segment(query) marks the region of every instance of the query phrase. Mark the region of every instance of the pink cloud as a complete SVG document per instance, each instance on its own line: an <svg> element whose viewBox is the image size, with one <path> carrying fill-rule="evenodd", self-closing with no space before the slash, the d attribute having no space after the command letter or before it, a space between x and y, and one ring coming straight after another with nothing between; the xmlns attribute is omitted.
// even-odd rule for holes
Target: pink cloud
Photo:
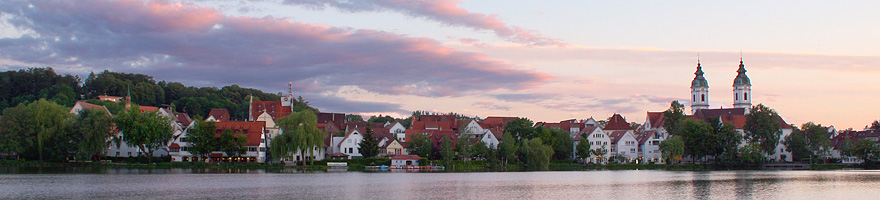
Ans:
<svg viewBox="0 0 880 200"><path fill-rule="evenodd" d="M214 9L181 4L160 2L87 0L81 1L58 1L50 0L18 1L0 1L0 14L10 16L8 22L17 28L32 30L37 34L13 38L0 39L0 58L43 66L53 66L64 72L64 66L83 66L98 72L108 68L114 71L146 73L165 80L216 85L239 84L243 86L262 88L286 88L287 82L303 83L298 88L316 93L354 84L366 90L382 94L404 94L426 96L455 96L471 92L501 89L521 90L555 78L543 72L521 69L516 66L490 59L484 54L461 51L445 46L433 39L408 37L397 34L373 30L341 28L318 24L311 24L270 17L259 18L227 16Z"/></svg>
<svg viewBox="0 0 880 200"><path fill-rule="evenodd" d="M516 26L509 25L500 21L498 15L490 15L470 12L458 6L461 3L457 0L285 0L285 3L290 4L302 5L317 9L322 9L328 7L332 7L349 12L384 11L391 11L398 12L415 17L419 17L453 26L459 26L492 31L498 36L512 42L521 43L530 46L565 46L566 44L558 39L547 37L533 30L529 30Z"/></svg>

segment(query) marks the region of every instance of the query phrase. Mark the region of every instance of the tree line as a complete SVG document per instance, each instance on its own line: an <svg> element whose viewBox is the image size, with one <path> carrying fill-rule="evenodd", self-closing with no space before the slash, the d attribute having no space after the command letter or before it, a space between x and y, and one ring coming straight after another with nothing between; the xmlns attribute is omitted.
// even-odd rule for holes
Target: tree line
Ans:
<svg viewBox="0 0 880 200"><path fill-rule="evenodd" d="M154 77L142 74L113 72L106 70L97 74L92 71L84 81L78 76L67 74L58 74L51 68L30 68L16 71L0 72L0 110L41 99L46 99L63 106L71 107L78 100L91 100L90 103L105 105L115 113L122 110L122 104L93 100L102 95L123 97L130 94L134 103L140 105L171 107L174 112L186 113L192 116L207 116L210 110L216 108L223 108L229 110L232 120L247 120L250 97L257 101L279 101L282 94L266 93L256 89L248 88L243 88L237 85L230 85L219 88L213 87L199 87L187 86L178 82L156 81ZM293 100L294 110L311 110L315 112L320 111L312 106L300 96Z"/></svg>

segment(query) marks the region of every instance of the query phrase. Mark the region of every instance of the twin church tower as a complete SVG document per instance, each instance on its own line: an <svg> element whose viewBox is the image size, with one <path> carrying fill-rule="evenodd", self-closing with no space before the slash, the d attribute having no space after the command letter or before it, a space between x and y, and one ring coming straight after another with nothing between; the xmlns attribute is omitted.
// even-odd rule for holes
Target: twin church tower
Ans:
<svg viewBox="0 0 880 200"><path fill-rule="evenodd" d="M751 106L751 87L750 80L746 74L746 70L743 63L742 58L737 72L739 72L733 82L734 104L734 108L744 108L747 113ZM692 101L691 105L692 113L695 113L697 110L709 108L709 98L708 94L709 90L708 82L704 76L700 63L698 60L697 70L694 74L696 75L691 85Z"/></svg>

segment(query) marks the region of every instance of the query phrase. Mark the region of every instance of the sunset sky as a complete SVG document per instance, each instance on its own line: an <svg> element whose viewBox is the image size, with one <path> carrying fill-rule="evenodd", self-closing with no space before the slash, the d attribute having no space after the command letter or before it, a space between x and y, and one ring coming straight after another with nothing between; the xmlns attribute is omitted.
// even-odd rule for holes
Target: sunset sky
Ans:
<svg viewBox="0 0 880 200"><path fill-rule="evenodd" d="M762 103L777 110L789 123L799 124L810 121L843 129L851 127L859 130L880 116L880 25L880 1L588 1L552 0L537 1L451 0L182 0L174 1L36 0L32 1L6 0L0 2L0 65L2 71L34 67L53 67L59 72L85 76L90 72L110 71L149 74L160 80L179 82L194 86L221 86L236 84L275 93L287 91L288 82L293 82L295 96L302 96L323 111L404 117L414 110L454 112L472 116L522 116L537 121L596 118L603 119L619 112L630 121L644 123L646 112L666 110L673 99L687 102L699 55L709 85L711 108L732 107L732 85L741 56L752 82L753 104Z"/></svg>

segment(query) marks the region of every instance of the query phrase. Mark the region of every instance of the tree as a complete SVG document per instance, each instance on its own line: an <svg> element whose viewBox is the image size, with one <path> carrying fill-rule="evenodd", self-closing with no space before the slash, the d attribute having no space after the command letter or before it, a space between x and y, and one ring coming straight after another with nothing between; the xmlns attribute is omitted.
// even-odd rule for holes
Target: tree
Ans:
<svg viewBox="0 0 880 200"><path fill-rule="evenodd" d="M100 157L103 152L109 145L107 141L114 135L112 128L112 120L109 114L105 110L91 109L82 109L73 119L68 128L71 145L76 158L85 159L91 159Z"/></svg>
<svg viewBox="0 0 880 200"><path fill-rule="evenodd" d="M671 101L670 108L663 112L664 122L664 127L669 133L673 135L677 134L676 130L679 125L685 118L684 105L676 101Z"/></svg>
<svg viewBox="0 0 880 200"><path fill-rule="evenodd" d="M233 134L232 129L225 129L216 140L215 145L215 149L225 152L229 157L238 157L246 152L246 150L244 146L247 142L247 137L243 134Z"/></svg>
<svg viewBox="0 0 880 200"><path fill-rule="evenodd" d="M444 162L444 165L448 166L452 166L452 161L455 156L454 146L454 142L446 137L443 137L440 144L440 150L441 156Z"/></svg>
<svg viewBox="0 0 880 200"><path fill-rule="evenodd" d="M346 115L345 115L347 123L348 122L364 122L364 120L362 116L361 115L353 114L348 114Z"/></svg>
<svg viewBox="0 0 880 200"><path fill-rule="evenodd" d="M875 130L880 130L880 121L876 120L875 121L871 123L870 128L870 129Z"/></svg>
<svg viewBox="0 0 880 200"><path fill-rule="evenodd" d="M459 138L459 143L458 141L455 145L455 151L457 154L457 158L466 162L468 161L466 160L472 159L474 154L474 143L471 143L471 138L466 138L466 136L463 137L465 138Z"/></svg>
<svg viewBox="0 0 880 200"><path fill-rule="evenodd" d="M363 140L359 143L358 150L364 158L371 158L377 156L380 152L377 138L373 135L375 134L371 127L367 126L364 134L363 135Z"/></svg>
<svg viewBox="0 0 880 200"><path fill-rule="evenodd" d="M880 148L877 147L876 142L866 138L855 141L852 145L850 151L850 155L855 156L863 160L866 165L872 160L878 159L878 153L880 153Z"/></svg>
<svg viewBox="0 0 880 200"><path fill-rule="evenodd" d="M540 138L534 138L526 141L523 141L522 145L521 150L525 158L528 169L533 170L549 170L549 166L550 160L553 154L553 149L548 145L543 144Z"/></svg>
<svg viewBox="0 0 880 200"><path fill-rule="evenodd" d="M759 145L761 151L767 154L772 154L779 143L781 132L781 126L778 120L780 118L774 110L761 104L759 104L751 108L750 112L747 116L744 128L746 133L746 137L751 143L755 143Z"/></svg>
<svg viewBox="0 0 880 200"><path fill-rule="evenodd" d="M554 152L553 159L560 160L572 159L572 153L574 145L573 146L573 141L568 131L565 131L561 129L556 128L552 128L550 132L552 136L552 148Z"/></svg>
<svg viewBox="0 0 880 200"><path fill-rule="evenodd" d="M599 148L591 150L591 154L598 157L597 162L597 163L601 163L602 161L603 160L608 158L603 157L609 152L604 143L599 147Z"/></svg>
<svg viewBox="0 0 880 200"><path fill-rule="evenodd" d="M718 163L719 159L722 162L730 162L735 160L742 137L741 135L737 133L733 124L721 122L719 118L711 118L709 124L712 130L712 138L710 142L711 144L710 155L715 156Z"/></svg>
<svg viewBox="0 0 880 200"><path fill-rule="evenodd" d="M683 157L685 154L685 145L682 139L683 136L673 135L673 136L663 141L659 145L659 149L667 161L667 163L671 163L672 160L678 157Z"/></svg>
<svg viewBox="0 0 880 200"><path fill-rule="evenodd" d="M318 148L323 146L324 139L327 137L327 134L317 128L317 117L311 110L299 110L301 111L294 112L287 116L279 118L276 123L281 129L286 138L278 143L274 143L270 148L274 148L276 145L281 145L276 152L280 155L292 156L292 155L299 151L304 159L302 159L302 165L306 165L306 155L312 156Z"/></svg>
<svg viewBox="0 0 880 200"><path fill-rule="evenodd" d="M476 160L481 159L486 159L490 157L490 149L487 145L487 144L482 141L478 141L477 143L473 144L472 158Z"/></svg>
<svg viewBox="0 0 880 200"><path fill-rule="evenodd" d="M812 122L809 122L802 124L801 129L803 133L806 140L806 145L810 150L812 155L825 155L831 148L831 143L829 135L827 133L827 127L825 127L820 124L816 124Z"/></svg>
<svg viewBox="0 0 880 200"><path fill-rule="evenodd" d="M37 159L42 160L46 157L52 160L61 160L67 156L67 146L69 142L65 136L65 125L70 117L69 108L67 108L45 99L41 99L27 104L21 103L14 107L3 110L3 138L2 145L3 149L11 153L16 153L28 159Z"/></svg>
<svg viewBox="0 0 880 200"><path fill-rule="evenodd" d="M213 151L217 151L216 145L216 141L217 137L215 136L216 126L215 122L209 122L198 119L196 119L194 126L187 131L187 135L186 139L189 144L189 151L194 155L205 158L209 156Z"/></svg>
<svg viewBox="0 0 880 200"><path fill-rule="evenodd" d="M499 158L503 161L505 169L511 160L516 162L517 158L518 146L517 147L516 142L512 135L513 134L503 134L501 140L498 145L498 150Z"/></svg>
<svg viewBox="0 0 880 200"><path fill-rule="evenodd" d="M766 156L764 154L763 150L761 150L761 146L759 144L754 143L746 145L739 149L739 153L741 161L744 163L749 164L758 164L763 162L766 160Z"/></svg>
<svg viewBox="0 0 880 200"><path fill-rule="evenodd" d="M783 143L787 151L791 152L794 160L802 160L810 158L810 156L813 154L807 146L806 137L802 130L796 130L791 134L784 138Z"/></svg>
<svg viewBox="0 0 880 200"><path fill-rule="evenodd" d="M583 160L585 164L586 163L586 159L590 157L591 153L591 146L589 142L585 137L581 137L576 147L577 151L576 152L577 158Z"/></svg>
<svg viewBox="0 0 880 200"><path fill-rule="evenodd" d="M407 145L407 149L411 155L412 154L417 155L421 157L426 158L430 156L432 152L432 144L431 140L428 136L421 134L411 134L408 139Z"/></svg>
<svg viewBox="0 0 880 200"><path fill-rule="evenodd" d="M160 148L166 145L173 138L173 128L170 119L160 115L156 112L149 112L141 113L139 109L135 106L118 116L114 120L119 131L124 134L123 140L127 145L137 147L141 152L145 152L149 162L152 162L153 153Z"/></svg>
<svg viewBox="0 0 880 200"><path fill-rule="evenodd" d="M681 138L685 148L685 154L692 157L695 160L712 154L715 147L716 146L712 143L715 139L712 132L712 127L708 124L702 121L698 121L689 119L682 122L677 129L678 133L677 133Z"/></svg>
<svg viewBox="0 0 880 200"><path fill-rule="evenodd" d="M503 132L506 135L511 134L516 141L519 141L536 137L536 132L534 127L533 129L533 122L526 118L517 118L510 121L505 125Z"/></svg>

